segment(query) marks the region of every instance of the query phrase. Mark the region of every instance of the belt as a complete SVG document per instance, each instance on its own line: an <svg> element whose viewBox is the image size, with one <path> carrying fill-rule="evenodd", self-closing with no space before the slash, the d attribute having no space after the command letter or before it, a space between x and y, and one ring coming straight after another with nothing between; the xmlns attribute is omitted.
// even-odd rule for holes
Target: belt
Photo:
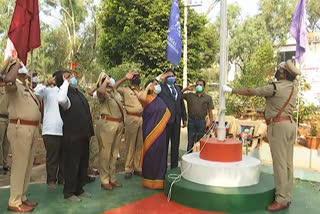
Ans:
<svg viewBox="0 0 320 214"><path fill-rule="evenodd" d="M101 114L101 119L104 119L109 121L118 122L120 123L124 120L121 118L115 118L107 116L108 115Z"/></svg>
<svg viewBox="0 0 320 214"><path fill-rule="evenodd" d="M10 119L10 123L16 124L21 123L19 124L26 125L37 126L39 125L39 121L31 121L27 120L15 119Z"/></svg>
<svg viewBox="0 0 320 214"><path fill-rule="evenodd" d="M283 117L273 118L266 120L266 124L268 125L272 123L272 122L275 123L283 121L291 120L292 119L288 116L289 117Z"/></svg>
<svg viewBox="0 0 320 214"><path fill-rule="evenodd" d="M127 112L127 115L139 117L143 116L142 115L142 113L135 113Z"/></svg>
<svg viewBox="0 0 320 214"><path fill-rule="evenodd" d="M0 117L3 118L8 119L8 115L4 114L0 114Z"/></svg>
<svg viewBox="0 0 320 214"><path fill-rule="evenodd" d="M205 120L205 118L198 118L200 117L196 118L191 118L191 117L188 119L195 120Z"/></svg>

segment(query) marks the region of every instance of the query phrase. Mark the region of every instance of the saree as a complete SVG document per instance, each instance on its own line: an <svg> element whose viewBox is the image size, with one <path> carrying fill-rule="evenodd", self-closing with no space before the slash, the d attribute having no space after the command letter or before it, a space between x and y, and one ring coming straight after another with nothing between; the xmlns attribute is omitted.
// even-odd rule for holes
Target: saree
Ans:
<svg viewBox="0 0 320 214"><path fill-rule="evenodd" d="M140 165L142 169L142 185L147 188L154 189L164 189L164 181L165 175L167 168L167 157L166 134L165 129L168 122L171 116L170 112L166 105L160 97L153 97L149 94L147 97L147 103L144 107L143 116L142 114L143 120L142 128L143 134L143 146L141 154Z"/></svg>

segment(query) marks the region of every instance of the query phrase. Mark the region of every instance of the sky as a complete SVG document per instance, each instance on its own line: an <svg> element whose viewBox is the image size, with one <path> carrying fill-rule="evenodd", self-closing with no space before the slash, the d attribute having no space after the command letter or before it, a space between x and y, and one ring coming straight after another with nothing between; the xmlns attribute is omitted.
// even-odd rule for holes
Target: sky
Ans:
<svg viewBox="0 0 320 214"><path fill-rule="evenodd" d="M243 17L256 15L258 12L258 4L259 0L227 0L227 4L236 3L237 3L240 5L241 9L241 13ZM191 1L195 3L202 2L202 5L200 6L194 7L195 10L200 13L206 13L206 12L210 5L210 3L214 1L215 0L193 0ZM208 19L211 21L214 21L217 15L218 16L220 12L220 2L219 2L208 15Z"/></svg>
<svg viewBox="0 0 320 214"><path fill-rule="evenodd" d="M241 12L243 17L256 15L258 12L258 4L259 0L227 0L227 4L235 3L239 4L242 10ZM208 8L211 5L209 4L215 0L190 0L197 5L200 1L201 6L192 7L199 13L206 13ZM50 25L56 26L60 24L60 23L56 18L45 16L40 10L40 18ZM207 17L210 21L214 21L217 16L219 15L220 9L220 2L218 2L218 3L208 15ZM95 3L98 4L100 3L100 0L95 0ZM58 16L58 12L54 15ZM183 13L183 11L180 12Z"/></svg>

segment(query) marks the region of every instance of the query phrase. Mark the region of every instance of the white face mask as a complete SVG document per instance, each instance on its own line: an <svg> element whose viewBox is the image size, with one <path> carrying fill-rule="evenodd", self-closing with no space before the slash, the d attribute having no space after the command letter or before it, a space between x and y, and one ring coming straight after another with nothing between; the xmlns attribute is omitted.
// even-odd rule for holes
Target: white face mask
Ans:
<svg viewBox="0 0 320 214"><path fill-rule="evenodd" d="M155 87L154 85L155 93L157 94L161 93L161 86L160 85L156 85Z"/></svg>
<svg viewBox="0 0 320 214"><path fill-rule="evenodd" d="M21 67L18 71L19 74L28 74L28 70L27 69L23 64L22 69Z"/></svg>
<svg viewBox="0 0 320 214"><path fill-rule="evenodd" d="M32 82L34 83L38 83L39 81L39 80L38 76L34 76L36 77L32 77Z"/></svg>
<svg viewBox="0 0 320 214"><path fill-rule="evenodd" d="M109 79L110 83L109 81L109 86L114 87L116 82L115 81L112 77Z"/></svg>

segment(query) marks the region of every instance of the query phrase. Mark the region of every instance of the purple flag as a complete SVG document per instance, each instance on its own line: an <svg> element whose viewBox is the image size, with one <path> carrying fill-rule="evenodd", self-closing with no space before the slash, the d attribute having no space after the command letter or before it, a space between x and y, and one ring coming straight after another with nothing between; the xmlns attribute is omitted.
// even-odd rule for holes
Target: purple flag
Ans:
<svg viewBox="0 0 320 214"><path fill-rule="evenodd" d="M290 27L289 31L291 35L295 38L296 42L296 52L295 59L301 63L303 55L304 54L306 50L307 40L307 23L306 4L307 0L299 0L298 4L297 4L293 18Z"/></svg>
<svg viewBox="0 0 320 214"><path fill-rule="evenodd" d="M171 10L170 14L169 23L169 27L167 37L166 57L175 67L179 64L181 57L182 48L181 27L179 9L178 0L172 0Z"/></svg>

